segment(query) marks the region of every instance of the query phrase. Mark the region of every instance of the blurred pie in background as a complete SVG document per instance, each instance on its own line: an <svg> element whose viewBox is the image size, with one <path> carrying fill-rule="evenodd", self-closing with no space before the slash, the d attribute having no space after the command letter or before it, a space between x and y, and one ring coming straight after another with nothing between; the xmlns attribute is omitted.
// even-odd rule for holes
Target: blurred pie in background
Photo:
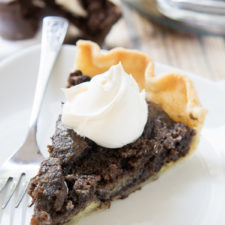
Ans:
<svg viewBox="0 0 225 225"><path fill-rule="evenodd" d="M90 39L95 41L101 43L111 28L118 20L121 16L120 8L109 0L0 0L0 36L9 40L20 40L32 38L36 33L39 27L40 21L43 16L50 15L56 15L66 17L70 22L69 37L68 41L74 42L79 37L86 39Z"/></svg>

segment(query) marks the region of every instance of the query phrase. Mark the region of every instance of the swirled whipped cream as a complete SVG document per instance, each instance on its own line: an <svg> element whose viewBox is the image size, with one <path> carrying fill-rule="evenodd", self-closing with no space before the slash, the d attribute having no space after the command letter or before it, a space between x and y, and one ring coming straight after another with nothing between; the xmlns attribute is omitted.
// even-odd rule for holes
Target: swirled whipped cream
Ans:
<svg viewBox="0 0 225 225"><path fill-rule="evenodd" d="M133 142L140 137L143 132L146 122L147 122L148 110L147 104L145 98L145 91L140 91L138 85L132 76L127 74L120 63L117 65L113 66L107 71L99 75L94 76L91 81L83 83L67 89L63 89L66 97L66 101L63 107L62 117L62 121L68 128L72 128L78 135L89 138L101 146L109 148L118 148Z"/></svg>

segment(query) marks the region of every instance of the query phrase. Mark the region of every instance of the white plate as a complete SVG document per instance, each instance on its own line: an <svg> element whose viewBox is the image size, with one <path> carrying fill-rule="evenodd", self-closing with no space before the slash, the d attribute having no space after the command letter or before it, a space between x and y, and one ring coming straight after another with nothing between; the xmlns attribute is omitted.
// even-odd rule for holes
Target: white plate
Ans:
<svg viewBox="0 0 225 225"><path fill-rule="evenodd" d="M124 200L119 200L113 203L110 209L93 214L79 221L78 225L91 225L95 224L102 225L138 225L225 225L225 147L224 143L225 137L225 105L224 103L225 91L223 86L187 73L192 78L198 91L201 102L209 111L203 131L200 144L197 151L193 156L179 164L164 174L158 180L147 185L140 191L134 193ZM35 46L12 57L0 63L0 164L20 145L24 138L32 102L39 60L40 46ZM68 74L73 70L75 53L75 46L64 46L58 60L49 83L48 89L40 119L38 129L38 142L43 153L47 156L46 145L50 142L50 138L54 131L55 122L60 111L60 102L63 98L60 88L65 86ZM28 224L32 209L27 210L26 205L28 200L18 209L13 209L12 201L5 211L0 211L0 224L5 225L11 224L24 225ZM176 71L180 70L171 67L156 63L156 74L163 72ZM5 197L0 194L0 202Z"/></svg>

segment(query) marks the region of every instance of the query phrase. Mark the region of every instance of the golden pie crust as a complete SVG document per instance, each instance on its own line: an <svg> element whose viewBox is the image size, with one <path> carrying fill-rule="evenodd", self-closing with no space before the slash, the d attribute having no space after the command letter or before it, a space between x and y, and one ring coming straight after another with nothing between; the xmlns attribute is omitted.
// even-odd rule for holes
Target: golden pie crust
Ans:
<svg viewBox="0 0 225 225"><path fill-rule="evenodd" d="M75 69L79 69L85 74L91 76L91 77L95 75L100 74L106 71L113 65L115 65L121 62L126 72L134 77L141 89L145 89L147 98L148 99L160 105L163 109L175 122L183 122L196 131L195 139L193 139L190 152L193 152L197 145L199 133L201 129L206 116L207 110L202 107L199 101L198 96L192 81L187 76L177 73L170 73L158 75L156 76L154 72L154 61L147 55L135 50L130 50L122 48L116 48L107 52L101 51L100 47L95 42L81 40L77 42L77 50L75 62Z"/></svg>

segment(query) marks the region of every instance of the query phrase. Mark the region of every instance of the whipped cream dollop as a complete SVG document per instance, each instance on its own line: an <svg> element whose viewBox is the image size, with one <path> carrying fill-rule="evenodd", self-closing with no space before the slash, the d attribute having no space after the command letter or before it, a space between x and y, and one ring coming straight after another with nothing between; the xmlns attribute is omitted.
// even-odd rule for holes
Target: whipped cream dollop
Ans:
<svg viewBox="0 0 225 225"><path fill-rule="evenodd" d="M62 121L68 128L72 128L78 135L86 137L92 140L101 146L109 148L118 148L130 143L131 143L140 137L143 132L148 116L148 109L144 90L140 91L137 83L133 77L125 72L120 62L118 65L113 66L107 71L102 74L94 76L91 81L83 83L67 89L63 89L66 97L66 101L63 107L62 117Z"/></svg>
<svg viewBox="0 0 225 225"><path fill-rule="evenodd" d="M74 14L75 15L84 17L87 16L87 13L82 6L79 0L56 0L56 4L60 5L61 6L68 11Z"/></svg>

